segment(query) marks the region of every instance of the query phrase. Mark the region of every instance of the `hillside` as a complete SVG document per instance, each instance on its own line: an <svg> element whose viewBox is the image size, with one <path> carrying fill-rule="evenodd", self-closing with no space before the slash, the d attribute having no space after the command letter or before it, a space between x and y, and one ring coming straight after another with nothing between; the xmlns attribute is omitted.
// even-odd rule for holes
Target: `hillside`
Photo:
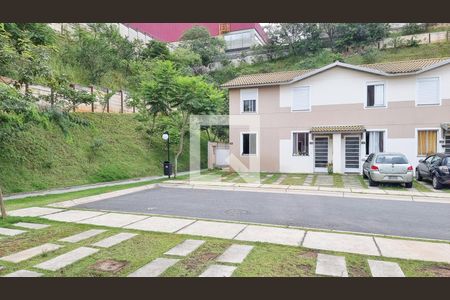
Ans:
<svg viewBox="0 0 450 300"><path fill-rule="evenodd" d="M247 74L260 73L317 68L318 68L338 60L346 63L357 64L378 63L382 62L426 58L431 58L450 57L450 43L437 43L431 44L420 45L416 47L407 47L396 49L391 49L381 50L375 49L364 55L358 54L345 56L340 54L333 53L327 50L308 56L290 56L268 61L264 61L251 64L242 64L237 67L230 66L218 71L214 72L214 76L221 84L239 75Z"/></svg>
<svg viewBox="0 0 450 300"><path fill-rule="evenodd" d="M51 123L48 128L38 127L32 127L24 132L0 153L0 182L5 193L12 193L91 183L162 174L161 162L166 159L166 151L163 145L150 146L143 133L135 129L140 125L133 115L121 114L77 113L79 117L89 120L90 126L75 125L69 129L69 134L66 138L59 127ZM189 153L185 152L180 161L180 170L186 170L188 166L188 159Z"/></svg>

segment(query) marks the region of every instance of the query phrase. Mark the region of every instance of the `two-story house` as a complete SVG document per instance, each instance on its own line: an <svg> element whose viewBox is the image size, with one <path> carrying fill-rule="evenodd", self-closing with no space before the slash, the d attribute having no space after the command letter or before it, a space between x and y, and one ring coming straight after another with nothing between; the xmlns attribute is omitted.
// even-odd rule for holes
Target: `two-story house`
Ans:
<svg viewBox="0 0 450 300"><path fill-rule="evenodd" d="M362 65L354 65L338 62L317 69L247 75L236 78L222 85L229 90L231 168L240 171L257 171L302 173L325 172L331 165L335 173L361 173L362 159L372 152L403 152L414 166L423 158L432 153L450 151L450 59L442 59L426 59ZM234 126L231 118L246 118L258 117L258 130L249 130L244 121ZM258 159L257 170L248 162Z"/></svg>

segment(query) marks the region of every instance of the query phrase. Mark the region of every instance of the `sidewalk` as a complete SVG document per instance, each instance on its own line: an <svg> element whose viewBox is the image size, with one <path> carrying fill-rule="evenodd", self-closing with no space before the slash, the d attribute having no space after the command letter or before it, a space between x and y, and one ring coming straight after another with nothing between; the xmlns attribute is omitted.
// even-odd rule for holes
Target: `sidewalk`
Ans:
<svg viewBox="0 0 450 300"><path fill-rule="evenodd" d="M432 193L413 191L379 190L375 190L358 188L338 188L332 187L310 186L285 185L271 184L249 183L217 182L179 180L161 182L158 186L167 187L173 187L201 189L226 190L275 193L286 193L323 196L343 197L356 198L365 198L383 200L416 201L419 202L450 203L450 193Z"/></svg>
<svg viewBox="0 0 450 300"><path fill-rule="evenodd" d="M117 186L154 180L162 179L168 176L150 176L148 177L135 178L129 179L109 182L105 182L75 186L66 187L40 191L19 193L13 194L8 196L4 196L4 201L9 200L25 198L29 197L51 195L58 194L62 194L66 193L86 190L103 187ZM185 172L179 172L178 175L180 176L184 175L189 174L189 170Z"/></svg>
<svg viewBox="0 0 450 300"><path fill-rule="evenodd" d="M191 218L182 218L161 216L98 211L93 215L92 211L80 210L69 210L58 208L30 207L9 212L11 216L30 216L66 222L96 225L117 228L124 228L148 231L211 237L240 241L260 242L301 247L320 250L352 253L380 257L386 257L426 261L450 263L450 244L446 242L409 240L378 235L366 235L350 233L323 231L292 227L278 227L260 224L229 222ZM91 197L90 201L96 201Z"/></svg>

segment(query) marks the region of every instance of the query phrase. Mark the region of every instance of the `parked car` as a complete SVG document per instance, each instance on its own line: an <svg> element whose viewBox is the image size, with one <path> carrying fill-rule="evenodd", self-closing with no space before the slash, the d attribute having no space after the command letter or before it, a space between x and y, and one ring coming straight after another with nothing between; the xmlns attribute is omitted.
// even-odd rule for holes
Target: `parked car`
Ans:
<svg viewBox="0 0 450 300"><path fill-rule="evenodd" d="M412 188L413 174L413 167L409 162L406 156L401 153L371 153L364 162L363 167L363 177L368 178L370 186L376 186L380 183L404 183L406 188Z"/></svg>
<svg viewBox="0 0 450 300"><path fill-rule="evenodd" d="M434 189L441 189L445 185L450 185L450 154L437 153L437 154L431 155L424 159L419 161L419 164L416 169L416 178L418 181L427 180L431 180Z"/></svg>

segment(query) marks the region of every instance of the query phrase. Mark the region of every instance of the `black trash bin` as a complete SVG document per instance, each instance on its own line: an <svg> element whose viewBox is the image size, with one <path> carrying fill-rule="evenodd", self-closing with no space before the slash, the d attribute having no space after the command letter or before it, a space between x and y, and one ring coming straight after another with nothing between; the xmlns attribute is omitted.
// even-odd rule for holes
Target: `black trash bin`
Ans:
<svg viewBox="0 0 450 300"><path fill-rule="evenodd" d="M168 162L170 161L165 161L164 164L164 175L167 176L171 176L172 174L173 166L172 168L172 163Z"/></svg>

